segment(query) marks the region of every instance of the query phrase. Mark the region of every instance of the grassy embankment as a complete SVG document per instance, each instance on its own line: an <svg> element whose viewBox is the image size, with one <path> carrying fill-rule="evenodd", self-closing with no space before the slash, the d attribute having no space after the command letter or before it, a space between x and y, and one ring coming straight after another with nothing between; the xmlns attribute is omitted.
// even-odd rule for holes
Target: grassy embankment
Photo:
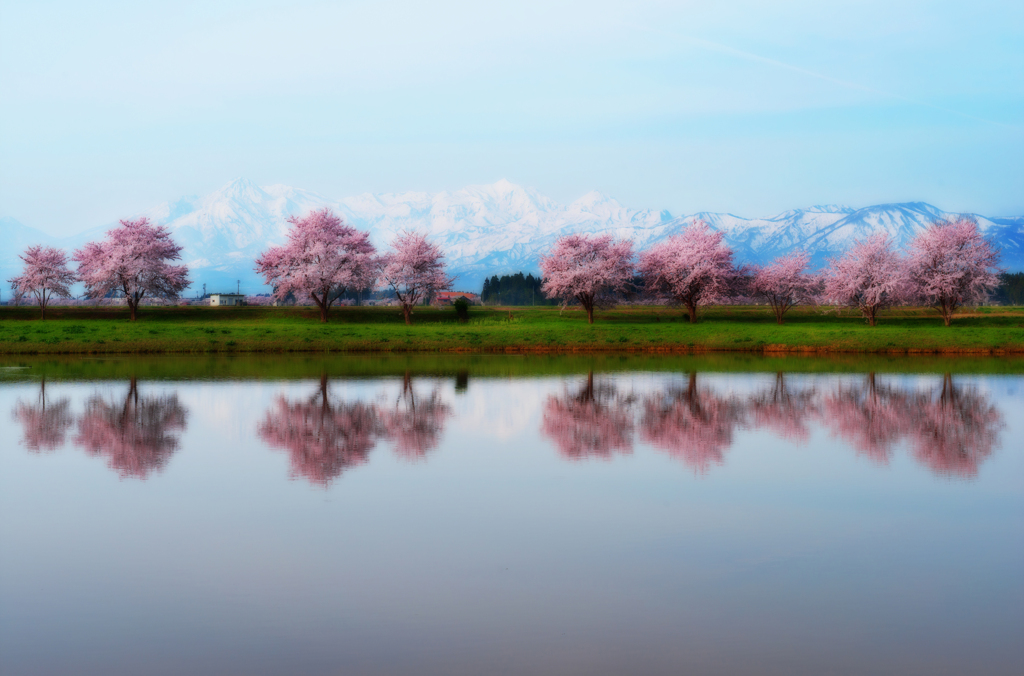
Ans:
<svg viewBox="0 0 1024 676"><path fill-rule="evenodd" d="M627 307L598 313L594 326L578 311L559 312L557 308L513 308L511 321L508 308L472 308L469 323L459 324L452 309L417 308L414 326L406 326L396 308L341 308L333 311L330 324L320 324L315 308L209 308L205 307L143 308L136 323L128 321L127 310L116 308L51 308L45 321L39 320L37 308L0 308L0 354L95 354L301 352L684 352L691 351L917 353L1024 354L1024 308L981 308L957 318L952 327L946 327L932 310L902 307L883 314L877 327L868 327L856 313L827 314L816 308L794 308L783 327L776 324L767 307L729 307L709 308L697 324L690 325L681 311L669 308Z"/></svg>

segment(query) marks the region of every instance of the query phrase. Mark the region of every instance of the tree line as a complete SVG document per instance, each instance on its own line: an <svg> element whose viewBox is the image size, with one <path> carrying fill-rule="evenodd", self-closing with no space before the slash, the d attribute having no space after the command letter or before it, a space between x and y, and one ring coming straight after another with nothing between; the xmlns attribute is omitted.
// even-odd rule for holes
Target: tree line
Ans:
<svg viewBox="0 0 1024 676"><path fill-rule="evenodd" d="M879 311L897 305L925 305L937 309L948 327L961 306L985 301L999 283L998 251L982 237L974 217L960 216L931 224L911 241L907 251L900 252L889 235L880 232L855 242L842 256L830 260L823 270L813 272L809 270L810 257L805 251L793 251L765 265L738 266L722 234L700 221L635 256L632 242L607 235L569 235L558 240L550 255L541 258L545 294L562 299L562 306L579 305L586 311L591 324L595 308L611 305L635 290L634 276L639 274L642 297L646 302L671 304L685 308L691 323L696 321L699 308L712 304L759 299L771 306L779 325L794 305L819 303L858 309L871 326L875 326Z"/></svg>
<svg viewBox="0 0 1024 676"><path fill-rule="evenodd" d="M525 275L521 272L511 275L494 276L484 280L480 297L481 303L524 306L531 305L556 305L559 300L546 297L542 288L543 280L530 274Z"/></svg>
<svg viewBox="0 0 1024 676"><path fill-rule="evenodd" d="M625 301L680 306L694 323L700 308L714 303L762 301L770 305L780 325L789 309L801 303L857 308L873 327L881 310L897 305L916 304L935 307L948 327L960 307L985 301L1000 284L997 250L981 235L974 217L962 216L932 224L914 238L906 251L898 251L891 237L881 232L854 242L850 249L818 271L811 271L809 254L795 250L765 265L739 266L722 233L697 220L677 234L637 254L631 241L607 235L574 234L562 237L540 262L543 279L521 273L485 280L481 301L508 304L557 304L582 307L592 324L595 310ZM309 299L319 308L321 322L328 322L331 307L341 298L369 288L387 288L401 307L406 324L411 324L413 308L452 286L455 279L447 274L444 253L422 233L402 232L395 237L386 253L379 254L366 233L347 224L328 208L290 219L286 244L271 247L255 260L255 269L274 290L274 299ZM175 300L189 285L187 266L178 264L182 248L174 243L167 228L142 219L120 221L101 242L90 242L72 254L78 271L71 271L63 249L32 245L20 257L25 264L23 274L10 280L16 299L35 297L43 319L51 298L70 298L70 286L81 280L89 298L98 299L117 291L124 294L133 322L143 297ZM1024 275L1003 275L1008 298L1020 303Z"/></svg>

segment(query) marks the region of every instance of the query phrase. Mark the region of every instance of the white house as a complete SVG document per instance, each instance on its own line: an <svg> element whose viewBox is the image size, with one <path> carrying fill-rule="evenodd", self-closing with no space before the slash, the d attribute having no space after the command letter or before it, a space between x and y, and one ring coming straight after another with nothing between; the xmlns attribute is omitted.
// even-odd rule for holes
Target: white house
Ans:
<svg viewBox="0 0 1024 676"><path fill-rule="evenodd" d="M222 294L210 294L210 306L240 306L245 304L244 295L240 294L235 294L226 293Z"/></svg>

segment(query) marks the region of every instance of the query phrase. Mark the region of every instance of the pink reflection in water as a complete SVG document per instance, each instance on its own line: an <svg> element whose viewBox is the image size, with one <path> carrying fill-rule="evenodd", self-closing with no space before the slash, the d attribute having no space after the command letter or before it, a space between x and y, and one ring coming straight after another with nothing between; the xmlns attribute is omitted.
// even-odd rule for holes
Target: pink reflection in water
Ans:
<svg viewBox="0 0 1024 676"><path fill-rule="evenodd" d="M544 406L542 431L555 442L562 456L571 460L578 460L590 457L609 458L616 453L631 454L634 424L629 401L620 396L612 384L602 383L595 384L593 372L589 372L584 387L574 393L567 392L561 396L550 396Z"/></svg>
<svg viewBox="0 0 1024 676"><path fill-rule="evenodd" d="M825 425L835 436L848 442L861 454L880 464L888 464L893 454L894 447L916 424L919 412L909 406L909 397L907 392L895 387L882 386L878 384L874 372L867 375L863 383L856 385L841 385L833 392L825 396L821 412Z"/></svg>
<svg viewBox="0 0 1024 676"><path fill-rule="evenodd" d="M292 476L305 478L312 483L326 487L348 469L366 463L370 453L381 440L391 440L396 454L407 459L419 459L438 446L448 418L452 416L451 408L443 401L437 388L426 394L416 391L411 374L405 373L401 391L393 406L372 402L339 403L330 401L328 376L321 375L319 390L310 398L296 401L280 396L256 428L260 438L270 446L286 450L289 454Z"/></svg>
<svg viewBox="0 0 1024 676"><path fill-rule="evenodd" d="M319 391L306 401L290 401L281 395L258 427L258 435L269 445L289 451L292 476L305 478L314 484L326 486L348 468L364 464L375 445L379 426L376 407L360 402L350 404L329 402L327 376L322 375Z"/></svg>
<svg viewBox="0 0 1024 676"><path fill-rule="evenodd" d="M22 445L31 452L40 452L51 451L64 445L67 432L75 422L70 409L70 400L65 397L52 402L47 399L45 378L40 385L40 392L35 405L18 401L13 416L23 427Z"/></svg>
<svg viewBox="0 0 1024 676"><path fill-rule="evenodd" d="M787 385L785 374L780 371L776 375L773 386L752 396L746 404L746 420L751 428L769 430L785 439L797 442L806 442L810 435L808 424L815 416L819 405L817 392L813 389L805 389L794 392Z"/></svg>
<svg viewBox="0 0 1024 676"><path fill-rule="evenodd" d="M448 418L453 415L451 408L442 399L437 386L425 396L416 392L410 372L406 372L403 378L402 390L392 407L379 409L379 418L383 435L393 443L395 452L401 457L411 460L421 459L438 446Z"/></svg>
<svg viewBox="0 0 1024 676"><path fill-rule="evenodd" d="M129 390L123 402L108 401L97 395L87 401L85 411L78 421L78 433L74 442L90 454L105 457L109 466L122 477L147 478L151 472L162 470L181 442L176 434L185 429L187 413L175 394L158 397L139 397L136 379L132 378Z"/></svg>
<svg viewBox="0 0 1024 676"><path fill-rule="evenodd" d="M732 398L720 397L709 388L698 388L696 373L690 373L686 389L673 388L645 398L640 426L643 440L667 452L672 458L680 461L698 473L706 473L711 466L724 464L724 454L732 444L734 430L743 422L744 408L742 403Z"/></svg>
<svg viewBox="0 0 1024 676"><path fill-rule="evenodd" d="M987 458L998 445L1000 433L1004 425L1002 413L975 387L956 387L950 374L945 374L941 388L914 397L912 401L917 420L911 435L914 457L937 473L965 477L977 476L979 464Z"/></svg>

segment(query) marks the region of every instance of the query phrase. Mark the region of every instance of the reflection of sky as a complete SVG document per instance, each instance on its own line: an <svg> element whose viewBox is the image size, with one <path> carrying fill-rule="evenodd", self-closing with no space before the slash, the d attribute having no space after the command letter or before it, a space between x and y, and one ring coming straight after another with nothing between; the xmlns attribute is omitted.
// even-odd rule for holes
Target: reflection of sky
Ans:
<svg viewBox="0 0 1024 676"><path fill-rule="evenodd" d="M139 383L140 395L176 394L189 415L178 452L148 480L121 479L101 461L67 447L53 453L31 454L19 447L20 428L7 411L37 396L38 386L18 383L0 389L0 647L5 673L221 673L230 666L246 673L481 673L485 672L708 673L820 672L842 663L855 673L1018 673L1023 664L1024 588L1019 572L1024 561L1024 457L1015 441L1024 432L1019 377L956 377L957 385L977 385L1004 414L1002 443L969 482L938 476L901 451L884 467L866 461L815 423L809 441L799 446L758 430L738 429L723 464L700 476L637 439L634 454L601 461L565 463L539 429L545 400L578 388L584 378L470 379L468 393L455 394L453 380L414 379L421 393L438 385L455 414L445 425L441 446L420 463L403 462L384 444L326 488L290 479L287 453L266 448L255 429L278 395L307 400L320 383ZM331 382L330 391L337 399L395 402L402 380ZM774 375L699 375L700 386L744 396L774 383ZM124 396L128 383L51 384L48 397L70 396L76 415L91 393ZM686 383L686 375L628 374L610 378L620 392L647 393ZM862 382L863 376L797 376L786 382L792 388ZM941 378L879 376L879 382L911 388L934 388Z"/></svg>

